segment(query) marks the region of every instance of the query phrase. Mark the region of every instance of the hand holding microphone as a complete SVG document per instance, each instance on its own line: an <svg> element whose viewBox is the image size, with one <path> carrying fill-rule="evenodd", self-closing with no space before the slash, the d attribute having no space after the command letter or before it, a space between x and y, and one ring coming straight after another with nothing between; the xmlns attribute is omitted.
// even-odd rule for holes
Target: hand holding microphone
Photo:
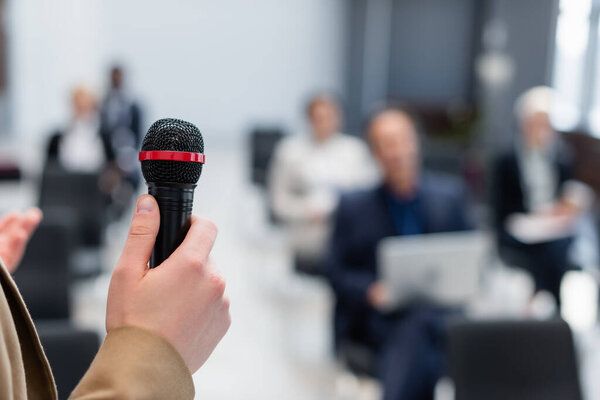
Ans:
<svg viewBox="0 0 600 400"><path fill-rule="evenodd" d="M111 280L108 297L106 324L107 331L126 326L136 326L155 332L169 341L179 352L192 373L202 366L230 326L229 301L225 293L225 282L210 261L210 253L217 235L217 227L210 221L191 215L191 205L195 184L201 173L201 163L193 161L178 161L166 159L166 152L142 161L142 168L152 195L143 195L138 200L126 243ZM178 120L160 120L151 127L144 141L142 151L201 153L203 148L200 132L191 124Z"/></svg>
<svg viewBox="0 0 600 400"><path fill-rule="evenodd" d="M193 216L187 235L182 243L169 258L156 268L150 270L147 265L154 246L156 236L159 231L160 215L158 204L152 196L144 195L139 198L126 243L111 280L108 297L106 324L107 331L124 326L136 326L155 332L169 341L179 352L192 373L202 366L230 326L229 301L224 293L226 284L211 262L209 256L217 234L217 228L212 222Z"/></svg>

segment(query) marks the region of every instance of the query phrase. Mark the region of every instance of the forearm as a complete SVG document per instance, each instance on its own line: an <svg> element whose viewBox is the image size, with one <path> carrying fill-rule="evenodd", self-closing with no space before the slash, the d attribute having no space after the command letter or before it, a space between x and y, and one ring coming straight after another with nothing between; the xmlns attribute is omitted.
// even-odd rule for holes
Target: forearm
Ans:
<svg viewBox="0 0 600 400"><path fill-rule="evenodd" d="M158 335L146 330L135 327L121 327L110 331L90 367L70 397L71 399L84 400L127 398L160 399L170 398L185 399L194 399L194 387L190 372L183 359L174 347L165 339Z"/></svg>
<svg viewBox="0 0 600 400"><path fill-rule="evenodd" d="M337 265L330 264L327 273L328 277L333 288L339 298L348 303L357 304L361 304L367 301L367 294L368 288L377 280L374 274L368 271L356 271L344 269Z"/></svg>

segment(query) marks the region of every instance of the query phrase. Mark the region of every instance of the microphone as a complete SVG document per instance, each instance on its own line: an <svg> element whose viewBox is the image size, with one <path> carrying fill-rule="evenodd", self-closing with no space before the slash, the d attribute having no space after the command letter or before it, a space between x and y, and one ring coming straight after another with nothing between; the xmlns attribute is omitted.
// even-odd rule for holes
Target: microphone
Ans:
<svg viewBox="0 0 600 400"><path fill-rule="evenodd" d="M150 261L150 269L160 265L181 243L190 229L194 190L201 173L205 158L204 153L204 144L202 134L196 126L183 120L167 118L156 121L149 129L142 143L142 147L139 156L142 172L148 187L148 193L154 197L158 203L160 215L160 226Z"/></svg>

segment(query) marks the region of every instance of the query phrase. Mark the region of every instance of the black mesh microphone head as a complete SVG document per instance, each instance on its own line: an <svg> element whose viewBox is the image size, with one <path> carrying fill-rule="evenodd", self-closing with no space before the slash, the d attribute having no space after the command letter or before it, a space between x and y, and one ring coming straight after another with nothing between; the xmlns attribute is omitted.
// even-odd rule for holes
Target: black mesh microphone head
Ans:
<svg viewBox="0 0 600 400"><path fill-rule="evenodd" d="M188 122L177 119L166 118L156 121L149 129L142 143L142 151L175 151L199 153L204 153L204 144L202 134L196 126ZM142 172L146 182L161 183L173 183L196 184L202 172L202 164L197 162L170 161L156 160L145 160L141 162Z"/></svg>

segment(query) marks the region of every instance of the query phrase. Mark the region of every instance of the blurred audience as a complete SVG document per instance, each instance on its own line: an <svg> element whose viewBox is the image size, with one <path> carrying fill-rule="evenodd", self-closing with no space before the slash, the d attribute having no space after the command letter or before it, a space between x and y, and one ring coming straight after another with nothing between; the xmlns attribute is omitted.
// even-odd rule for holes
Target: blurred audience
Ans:
<svg viewBox="0 0 600 400"><path fill-rule="evenodd" d="M516 102L515 113L521 135L516 146L498 157L493 171L491 200L500 256L507 264L523 268L532 274L537 291L547 290L560 302L560 283L569 266L568 252L573 240L571 227L582 210L582 206L568 181L571 177L572 164L569 153L557 139L557 134L552 128L549 116L554 99L553 89L546 87L535 87L522 94Z"/></svg>
<svg viewBox="0 0 600 400"><path fill-rule="evenodd" d="M367 146L359 139L340 133L342 117L339 103L330 95L318 95L310 100L306 109L311 131L309 135L289 138L282 141L277 147L270 170L269 187L274 216L289 228L295 257L296 269L300 271L317 274L322 273L322 264L330 233L330 217L337 204L341 192L373 184L376 179L376 173Z"/></svg>
<svg viewBox="0 0 600 400"><path fill-rule="evenodd" d="M109 138L111 144L115 151L116 162L128 182L135 188L140 180L139 168L136 155L139 150L142 137L141 109L125 86L125 73L121 66L115 65L110 70L109 88L100 108L100 124L101 132Z"/></svg>
<svg viewBox="0 0 600 400"><path fill-rule="evenodd" d="M132 136L136 147L140 144L142 132L141 131L141 113L140 108L125 88L124 79L124 72L122 66L113 66L110 71L110 82L108 91L102 103L101 112L101 120L102 130L110 135L117 134L119 129L127 129Z"/></svg>
<svg viewBox="0 0 600 400"><path fill-rule="evenodd" d="M67 171L76 172L101 172L108 163L114 160L114 153L109 138L101 133L96 98L92 90L84 86L78 86L73 91L71 97L73 113L70 123L62 129L55 131L50 138L47 154L49 163L58 165Z"/></svg>
<svg viewBox="0 0 600 400"><path fill-rule="evenodd" d="M415 301L411 304L393 312L385 311L390 295L385 285L378 280L376 250L379 241L385 237L468 230L471 226L467 213L467 204L462 186L454 181L421 173L421 157L419 137L414 121L406 111L398 108L387 108L375 114L368 124L368 138L373 152L382 170L384 182L381 186L342 196L336 216L330 254L327 264L327 274L337 299L335 314L335 336L337 350L343 349L345 343L360 343L368 346L377 353L379 375L384 385L384 398L388 400L414 400L432 399L435 385L442 372L442 346L444 317L449 311Z"/></svg>

